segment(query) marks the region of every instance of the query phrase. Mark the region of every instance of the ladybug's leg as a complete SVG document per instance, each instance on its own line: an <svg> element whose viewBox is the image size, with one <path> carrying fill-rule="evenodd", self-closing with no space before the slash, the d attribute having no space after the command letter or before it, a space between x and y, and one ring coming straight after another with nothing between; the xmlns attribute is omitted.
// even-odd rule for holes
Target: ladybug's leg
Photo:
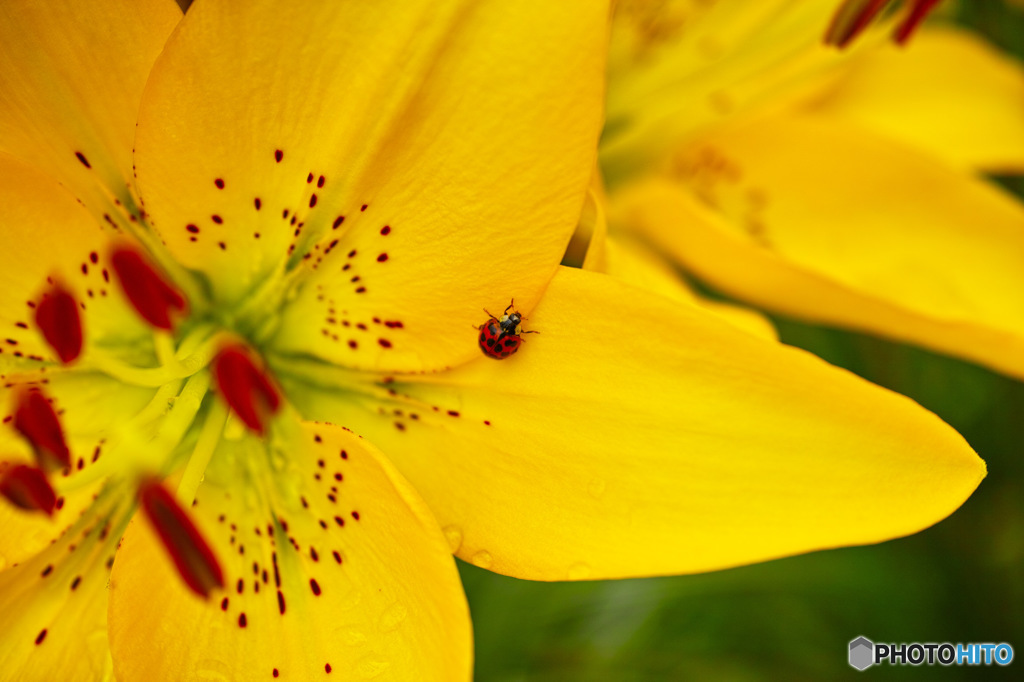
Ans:
<svg viewBox="0 0 1024 682"><path fill-rule="evenodd" d="M509 305L505 310L503 314L507 314L508 310L512 308L514 304L514 300L513 298Z"/></svg>
<svg viewBox="0 0 1024 682"><path fill-rule="evenodd" d="M524 334L535 333L539 333L539 331L532 330L528 331L524 331L526 330L520 332L520 335Z"/></svg>

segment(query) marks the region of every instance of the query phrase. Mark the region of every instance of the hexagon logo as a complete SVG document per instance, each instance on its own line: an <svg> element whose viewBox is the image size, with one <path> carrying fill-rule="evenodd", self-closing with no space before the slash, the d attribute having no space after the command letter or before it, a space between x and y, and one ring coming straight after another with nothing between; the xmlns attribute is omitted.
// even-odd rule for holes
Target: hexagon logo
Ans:
<svg viewBox="0 0 1024 682"><path fill-rule="evenodd" d="M873 651L874 643L862 636L861 636L849 642L849 664L861 672L873 664Z"/></svg>

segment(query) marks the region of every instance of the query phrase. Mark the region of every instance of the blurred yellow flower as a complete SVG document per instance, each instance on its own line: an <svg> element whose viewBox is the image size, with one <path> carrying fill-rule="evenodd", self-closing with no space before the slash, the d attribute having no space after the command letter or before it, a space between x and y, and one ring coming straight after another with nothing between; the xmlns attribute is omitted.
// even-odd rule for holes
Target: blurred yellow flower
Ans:
<svg viewBox="0 0 1024 682"><path fill-rule="evenodd" d="M824 45L822 38L838 3L830 1L795 3L730 0L722 2L623 3L615 21L608 101L608 119L601 150L602 168L609 182L612 225L641 234L710 285L746 302L801 319L876 333L966 358L1017 377L1024 376L1024 208L1013 197L979 176L979 172L1020 172L1024 167L1024 72L1019 65L965 30L939 25L921 27L906 48L889 42L893 19L861 35L845 52Z"/></svg>

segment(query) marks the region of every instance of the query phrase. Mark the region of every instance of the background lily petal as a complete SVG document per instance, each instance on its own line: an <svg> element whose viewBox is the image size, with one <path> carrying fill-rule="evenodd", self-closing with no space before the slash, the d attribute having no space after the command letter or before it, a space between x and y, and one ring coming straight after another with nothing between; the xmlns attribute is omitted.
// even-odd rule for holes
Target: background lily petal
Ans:
<svg viewBox="0 0 1024 682"><path fill-rule="evenodd" d="M113 198L127 204L131 203L132 151L139 100L152 64L182 14L173 0L102 0L56 4L14 0L0 5L0 150L19 157L51 175L99 216L113 212Z"/></svg>
<svg viewBox="0 0 1024 682"><path fill-rule="evenodd" d="M151 528L137 516L125 535L110 579L110 637L116 675L122 679L146 679L156 669L165 680L219 674L234 680L273 679L275 667L283 679L315 679L329 671L341 676L394 680L469 680L472 668L472 636L468 611L454 563L432 515L410 486L373 447L342 428L326 424L305 424L264 451L264 442L255 439L223 440L190 513L221 563L227 588L206 600L196 597L182 582ZM273 460L282 468L262 472Z"/></svg>
<svg viewBox="0 0 1024 682"><path fill-rule="evenodd" d="M995 172L1020 172L1024 169L1024 75L1020 63L1007 57L976 35L961 29L942 27L920 30L906 49L890 44L863 54L838 81L832 90L808 109L816 114L839 117L850 120L903 142L917 145L957 165Z"/></svg>
<svg viewBox="0 0 1024 682"><path fill-rule="evenodd" d="M700 277L733 296L788 315L880 334L950 353L1020 377L1024 371L1024 207L993 186L855 126L809 118L765 119L753 125L724 132L678 154L672 177L643 181L619 197L615 208L622 222L642 231Z"/></svg>
<svg viewBox="0 0 1024 682"><path fill-rule="evenodd" d="M390 385L395 406L420 417L397 419L391 411L371 409L350 415L349 424L382 447L426 499L444 527L453 551L473 564L518 577L548 580L600 578L706 571L828 547L875 542L912 533L937 522L958 507L984 477L984 465L955 431L908 399L871 385L806 353L752 337L700 310L618 283L613 277L561 268L527 322L536 331L516 355L498 364L487 359L429 377L396 377ZM306 414L335 412L343 401L305 391L295 400Z"/></svg>
<svg viewBox="0 0 1024 682"><path fill-rule="evenodd" d="M766 340L777 340L777 334L771 321L763 314L739 305L709 299L695 292L663 256L654 249L627 234L614 233L606 244L606 266L603 271L627 283L675 300L696 305L741 329Z"/></svg>
<svg viewBox="0 0 1024 682"><path fill-rule="evenodd" d="M274 343L278 350L312 353L350 366L415 369L444 366L476 353L449 330L480 323L480 308L515 298L528 310L555 268L575 224L595 155L594 144L600 125L607 7L593 2L408 2L386 5L291 4L268 0L238 5L199 4L191 9L156 65L142 103L136 161L146 205L171 250L184 263L204 270L222 300L241 299L287 258L319 271L289 307Z"/></svg>

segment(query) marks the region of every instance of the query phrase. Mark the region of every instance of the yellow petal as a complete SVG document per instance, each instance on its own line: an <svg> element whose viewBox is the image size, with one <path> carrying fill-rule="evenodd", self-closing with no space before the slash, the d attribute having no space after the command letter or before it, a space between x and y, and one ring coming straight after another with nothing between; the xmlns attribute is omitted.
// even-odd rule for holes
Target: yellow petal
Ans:
<svg viewBox="0 0 1024 682"><path fill-rule="evenodd" d="M565 268L557 273L528 323L536 331L516 354L501 362L483 358L458 369L425 377L390 377L378 399L359 401L366 409L355 410L352 396L290 384L289 393L307 414L346 412L346 422L381 446L431 505L458 556L495 571L524 578L551 580L616 577L706 571L830 547L877 542L919 531L952 513L979 483L986 467L956 432L909 399L877 387L800 350L761 341L693 306L650 295L603 275Z"/></svg>
<svg viewBox="0 0 1024 682"><path fill-rule="evenodd" d="M813 119L771 119L717 136L680 154L674 179L654 179L614 198L621 222L643 232L696 274L728 294L772 310L818 322L868 331L959 356L1016 376L1024 376L1024 211L1018 202L989 185L855 127Z"/></svg>
<svg viewBox="0 0 1024 682"><path fill-rule="evenodd" d="M112 668L106 630L107 579L120 535L124 501L108 494L101 497L96 509L74 519L66 531L43 550L15 566L0 573L0 659L4 666L4 678L14 680L70 680L86 682L108 678Z"/></svg>
<svg viewBox="0 0 1024 682"><path fill-rule="evenodd" d="M84 356L88 357L90 343L134 340L150 333L138 320L108 265L109 238L92 217L67 191L45 175L11 156L0 154L0 225L4 226L0 258L0 359L10 356L17 359L13 366L25 369L44 361L57 362L56 356L36 327L34 316L35 306L52 281L60 281L81 305L85 342Z"/></svg>
<svg viewBox="0 0 1024 682"><path fill-rule="evenodd" d="M661 160L678 144L754 111L783 109L824 87L854 55L878 42L878 34L863 37L850 50L840 51L824 46L823 35L837 5L829 0L786 2L779 0L742 0L730 2L698 3L684 1L619 3L613 27L609 67L607 121L601 143L601 162L610 186L616 186L637 172Z"/></svg>
<svg viewBox="0 0 1024 682"><path fill-rule="evenodd" d="M992 171L1024 171L1024 71L1019 62L1004 55L972 33L950 27L922 29L905 49L889 44L865 54L821 101L810 109L815 113L841 117L901 141L919 146L955 164Z"/></svg>
<svg viewBox="0 0 1024 682"><path fill-rule="evenodd" d="M119 679L149 679L156 670L163 679L221 678L235 680L273 680L275 668L281 679L318 679L328 671L341 679L432 680L469 680L472 666L471 626L458 575L444 539L425 505L388 462L359 438L335 426L307 424L265 449L263 440L223 441L190 512L219 559L227 587L204 601L186 588L152 529L137 518L124 536L111 579L109 625L116 674Z"/></svg>
<svg viewBox="0 0 1024 682"><path fill-rule="evenodd" d="M55 178L98 215L116 212L114 198L126 205L131 204L132 150L138 106L149 69L182 13L172 0L103 0L68 4L59 8L29 0L15 0L0 7L0 120L0 150L18 156Z"/></svg>
<svg viewBox="0 0 1024 682"><path fill-rule="evenodd" d="M95 372L58 370L39 374L7 375L0 391L0 413L4 422L0 427L0 464L35 461L30 445L11 425L21 391L31 386L39 387L47 398L53 401L71 457L71 469L55 472L50 480L58 496L57 508L52 518L16 509L0 497L0 563L0 570L34 556L68 531L92 505L94 497L111 471L116 472L119 462L114 449L117 439L114 433L129 424L153 398L154 390L130 386Z"/></svg>
<svg viewBox="0 0 1024 682"><path fill-rule="evenodd" d="M354 366L420 369L466 359L468 350L449 331L480 323L480 307L504 305L513 297L528 309L555 268L577 219L594 158L600 117L607 10L601 2L407 2L371 7L354 3L294 6L268 0L237 5L199 4L191 9L155 68L142 104L137 145L138 175L146 205L171 250L186 264L205 270L222 300L240 299L289 259L308 279L283 320L260 320L278 327L277 348L311 353Z"/></svg>
<svg viewBox="0 0 1024 682"><path fill-rule="evenodd" d="M698 306L743 330L765 340L776 341L778 336L774 326L767 317L748 308L710 299L696 293L664 257L650 247L627 234L612 233L606 245L605 267L602 271L629 284L678 301Z"/></svg>

